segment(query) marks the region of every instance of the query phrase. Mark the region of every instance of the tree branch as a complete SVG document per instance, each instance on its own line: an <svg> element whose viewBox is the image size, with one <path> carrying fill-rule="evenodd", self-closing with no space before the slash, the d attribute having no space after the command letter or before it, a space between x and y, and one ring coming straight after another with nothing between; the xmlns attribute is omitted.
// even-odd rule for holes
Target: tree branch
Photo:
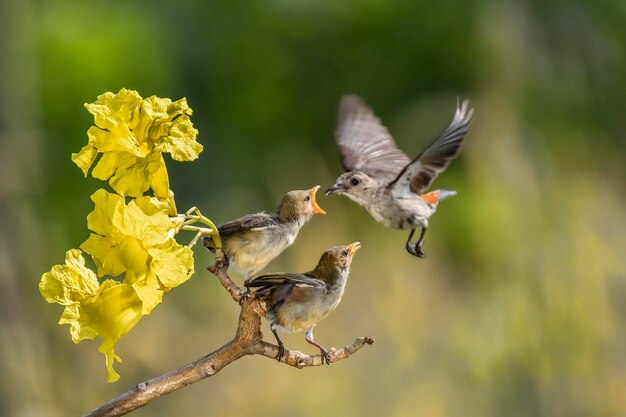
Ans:
<svg viewBox="0 0 626 417"><path fill-rule="evenodd" d="M237 329L234 339L215 351L176 370L137 384L119 396L86 414L82 417L110 417L124 415L162 396L208 377L213 376L226 366L245 355L261 355L276 360L278 353L278 347L262 340L261 318L265 316L266 308L263 302L238 286L227 274L228 260L220 249L216 249L216 263L207 269L217 276L223 286L235 301L242 305ZM308 355L298 351L287 350L280 362L300 369L305 367L322 365L322 355ZM358 337L355 342L340 349L330 348L331 363L347 358L367 344L373 344L375 339L368 337Z"/></svg>
<svg viewBox="0 0 626 417"><path fill-rule="evenodd" d="M310 355L294 350L286 350L284 357L279 361L299 369L311 366L319 366L323 364L321 355ZM340 349L330 348L330 363L346 359L353 353L357 351L367 344L373 344L375 340L370 337L358 337L353 343ZM262 341L255 346L255 353L276 360L278 353L278 346Z"/></svg>
<svg viewBox="0 0 626 417"><path fill-rule="evenodd" d="M234 301L240 303L242 299L248 293L240 287L228 276L227 271L229 264L229 260L224 254L221 248L215 248L215 264L207 268L212 274L216 275L222 285L230 294Z"/></svg>

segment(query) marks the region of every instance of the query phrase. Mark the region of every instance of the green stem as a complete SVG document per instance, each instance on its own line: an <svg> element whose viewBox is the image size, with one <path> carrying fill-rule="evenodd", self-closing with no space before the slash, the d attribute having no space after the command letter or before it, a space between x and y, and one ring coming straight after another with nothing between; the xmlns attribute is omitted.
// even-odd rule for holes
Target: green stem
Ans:
<svg viewBox="0 0 626 417"><path fill-rule="evenodd" d="M196 235L189 244L188 247L193 247L202 235L211 236L215 247L218 249L222 247L222 243L218 229L212 221L206 217L202 215L200 211L195 207L191 207L184 215L172 218L180 221L181 216L184 220L177 226L176 233L182 230L196 232ZM191 226L196 223L201 223L209 227L207 228L203 227Z"/></svg>

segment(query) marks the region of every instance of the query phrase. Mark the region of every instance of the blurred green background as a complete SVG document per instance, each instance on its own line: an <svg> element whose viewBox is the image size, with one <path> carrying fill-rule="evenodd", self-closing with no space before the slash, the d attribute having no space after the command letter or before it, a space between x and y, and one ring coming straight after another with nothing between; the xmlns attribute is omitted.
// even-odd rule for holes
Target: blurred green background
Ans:
<svg viewBox="0 0 626 417"><path fill-rule="evenodd" d="M117 344L122 380L106 384L104 361L95 341L72 344L67 326L56 325L62 307L45 303L36 288L41 274L88 237L85 216L93 208L88 196L102 183L84 178L69 156L83 146L92 118L82 106L104 92L132 88L144 95L188 99L204 151L195 163L167 162L180 211L196 204L217 223L261 210L273 211L284 191L331 184L341 170L333 138L336 107L342 93L363 95L411 157L417 154L450 120L458 97L469 98L476 116L462 153L435 186L458 190L458 196L441 204L427 235L424 261L409 256L403 248L407 233L384 228L346 198L320 196L319 203L330 214L313 218L295 243L266 270L310 270L326 247L361 240L343 304L316 328L316 340L328 346L342 346L365 334L376 338L376 344L331 367L297 370L261 357L243 358L215 376L174 393L132 413L136 416L496 416L626 416L626 3L619 0L584 1L490 0L335 1L91 1L0 1L0 319L0 416L78 416L144 379L172 370L217 348L232 338L239 310L205 268L213 260L203 249L196 249L196 276L173 292ZM283 338L289 348L315 353L300 333Z"/></svg>

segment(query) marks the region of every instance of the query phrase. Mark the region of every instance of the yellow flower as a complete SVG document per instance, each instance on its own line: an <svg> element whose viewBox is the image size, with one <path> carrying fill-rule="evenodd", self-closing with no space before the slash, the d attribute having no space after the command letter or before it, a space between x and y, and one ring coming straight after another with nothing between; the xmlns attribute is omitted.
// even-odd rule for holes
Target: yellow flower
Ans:
<svg viewBox="0 0 626 417"><path fill-rule="evenodd" d="M115 343L138 322L142 315L142 301L137 295L133 286L112 280L105 280L100 286L94 272L85 266L85 262L80 250L76 249L67 250L65 264L53 266L51 270L43 274L39 286L42 295L49 303L58 303L66 306L59 321L60 324L69 324L72 339L76 344L85 339L93 339L98 336L103 340L98 350L106 356L107 382L113 382L120 378L113 368L113 360L121 361L114 351Z"/></svg>
<svg viewBox="0 0 626 417"><path fill-rule="evenodd" d="M133 286L138 296L142 301L142 314L149 314L154 307L161 302L163 293L185 282L194 272L193 255L191 250L177 243L173 238L176 225L168 216L169 204L152 197L138 197L126 205L124 199L118 195L100 189L91 196L96 208L88 215L88 226L93 232L80 248L93 256L99 276L107 275L116 276L125 273L124 282Z"/></svg>
<svg viewBox="0 0 626 417"><path fill-rule="evenodd" d="M88 131L89 142L77 153L72 154L72 159L83 171L86 177L99 152L103 154L91 174L97 179L108 180L113 189L120 195L136 197L141 195L151 187L158 198L163 199L169 198L169 181L161 152L169 152L176 161L188 161L196 159L203 148L196 140L197 132L189 119L192 112L184 98L174 102L154 96L144 99L135 91L122 89L116 94L108 92L99 96L96 102L84 106L94 115L94 125Z"/></svg>
<svg viewBox="0 0 626 417"><path fill-rule="evenodd" d="M173 239L180 226L195 231L177 215L173 192L169 188L169 179L162 153L167 152L177 161L188 161L196 159L203 148L196 140L197 132L190 120L191 111L184 98L174 102L154 96L144 99L135 91L123 89L116 94L110 92L100 95L96 102L84 105L94 117L94 125L88 131L88 143L77 153L72 154L72 159L86 176L100 154L102 155L91 172L93 177L108 181L117 194L100 189L90 196L96 207L88 216L88 227L93 232L80 248L92 256L98 274L87 268L81 251L77 249L67 250L65 264L54 266L42 276L39 286L42 295L49 303L57 303L66 306L58 323L69 324L72 340L77 343L85 339L102 338L99 350L106 356L107 380L112 383L120 377L113 368L114 361L122 362L114 351L115 344L124 335L145 315L149 314L162 300L164 294L189 279L194 272L194 261L191 249L180 245ZM199 213L190 220L210 225L212 231L216 227ZM98 277L104 276L117 277L123 275L122 281L107 279L99 284ZM155 197L142 196L151 187ZM177 216L178 222L174 223L169 216ZM207 232L208 229L197 228L196 232ZM125 197L136 197L127 204Z"/></svg>

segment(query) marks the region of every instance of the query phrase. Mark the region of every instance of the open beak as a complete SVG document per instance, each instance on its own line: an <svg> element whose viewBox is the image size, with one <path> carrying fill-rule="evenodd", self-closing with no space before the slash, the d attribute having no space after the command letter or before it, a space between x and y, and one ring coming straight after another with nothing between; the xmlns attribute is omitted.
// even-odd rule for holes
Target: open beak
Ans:
<svg viewBox="0 0 626 417"><path fill-rule="evenodd" d="M312 213L315 214L326 214L326 212L320 207L319 206L316 201L316 194L317 190L321 187L318 185L309 190L310 195L311 199Z"/></svg>
<svg viewBox="0 0 626 417"><path fill-rule="evenodd" d="M358 251L361 247L361 243L359 242L355 242L347 246L351 257L352 256L353 256L356 251Z"/></svg>
<svg viewBox="0 0 626 417"><path fill-rule="evenodd" d="M337 183L336 183L330 187L325 191L325 195L330 195L340 190L344 190L344 187L341 185Z"/></svg>

